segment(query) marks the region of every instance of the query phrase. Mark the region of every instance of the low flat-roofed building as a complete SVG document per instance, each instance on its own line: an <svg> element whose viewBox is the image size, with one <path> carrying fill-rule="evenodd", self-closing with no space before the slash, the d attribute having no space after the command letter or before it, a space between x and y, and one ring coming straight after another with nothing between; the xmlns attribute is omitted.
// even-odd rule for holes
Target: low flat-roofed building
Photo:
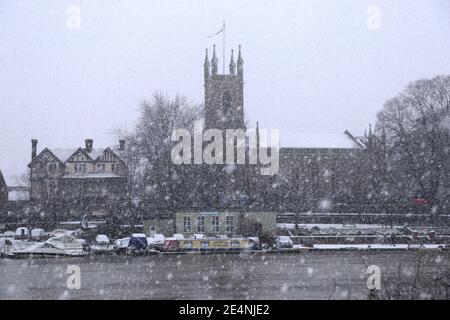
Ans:
<svg viewBox="0 0 450 320"><path fill-rule="evenodd" d="M247 212L209 211L200 211L198 212L177 212L175 216L175 229L176 233L180 233L186 236L190 236L194 234L203 234L207 236L211 236L226 235L231 236L235 235L248 236L256 236L265 233L273 233L277 230L276 219L276 213L272 212Z"/></svg>

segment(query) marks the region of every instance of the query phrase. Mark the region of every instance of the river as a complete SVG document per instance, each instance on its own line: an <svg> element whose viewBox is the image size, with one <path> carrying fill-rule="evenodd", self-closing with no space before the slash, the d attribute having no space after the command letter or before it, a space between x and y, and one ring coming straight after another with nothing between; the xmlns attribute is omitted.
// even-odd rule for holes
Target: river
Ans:
<svg viewBox="0 0 450 320"><path fill-rule="evenodd" d="M312 252L281 254L200 254L137 256L95 256L80 258L30 259L18 260L0 259L0 299L367 299L369 292L367 285L367 266L376 264L381 270L381 289L378 296L384 298L449 298L443 293L449 290L445 287L437 293L439 277L449 273L449 252L437 251L316 251ZM80 289L68 289L67 282L69 265L80 269Z"/></svg>

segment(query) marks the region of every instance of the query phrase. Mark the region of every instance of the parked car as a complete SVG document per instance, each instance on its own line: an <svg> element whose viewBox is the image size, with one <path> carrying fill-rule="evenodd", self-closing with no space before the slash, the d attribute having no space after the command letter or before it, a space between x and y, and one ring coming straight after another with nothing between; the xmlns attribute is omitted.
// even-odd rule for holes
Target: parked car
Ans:
<svg viewBox="0 0 450 320"><path fill-rule="evenodd" d="M293 248L293 242L289 236L278 236L276 239L275 244L276 242L276 247L279 249L289 248Z"/></svg>

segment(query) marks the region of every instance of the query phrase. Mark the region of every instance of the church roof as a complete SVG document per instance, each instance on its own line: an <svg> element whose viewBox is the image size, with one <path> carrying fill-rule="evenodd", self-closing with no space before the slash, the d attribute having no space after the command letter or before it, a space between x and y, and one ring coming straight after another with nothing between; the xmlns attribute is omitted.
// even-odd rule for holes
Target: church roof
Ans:
<svg viewBox="0 0 450 320"><path fill-rule="evenodd" d="M364 149L365 145L362 141L357 138L352 136L348 131L340 133L297 133L285 135L280 134L280 147L285 148L297 148L320 149Z"/></svg>

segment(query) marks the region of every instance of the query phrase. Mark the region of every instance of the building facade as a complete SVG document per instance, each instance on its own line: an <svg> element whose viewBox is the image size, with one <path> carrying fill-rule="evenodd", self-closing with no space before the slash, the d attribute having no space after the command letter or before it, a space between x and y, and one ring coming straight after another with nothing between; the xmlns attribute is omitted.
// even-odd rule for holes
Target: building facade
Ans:
<svg viewBox="0 0 450 320"><path fill-rule="evenodd" d="M120 139L118 147L94 148L92 139L86 139L84 147L69 149L54 149L44 148L38 155L37 150L37 140L32 140L32 146L31 161L28 166L30 170L30 197L32 202L37 204L57 206L62 210L67 210L71 215L80 216L91 215L98 216L107 215L114 208L127 201L127 167L125 157L125 141Z"/></svg>
<svg viewBox="0 0 450 320"><path fill-rule="evenodd" d="M203 234L207 236L227 235L232 236L238 235L245 236L251 236L260 235L266 233L275 233L277 228L276 221L276 214L272 212L249 212L227 211L201 211L199 212L177 212L175 218L175 227L176 233L180 233L186 236L191 236L194 234Z"/></svg>

